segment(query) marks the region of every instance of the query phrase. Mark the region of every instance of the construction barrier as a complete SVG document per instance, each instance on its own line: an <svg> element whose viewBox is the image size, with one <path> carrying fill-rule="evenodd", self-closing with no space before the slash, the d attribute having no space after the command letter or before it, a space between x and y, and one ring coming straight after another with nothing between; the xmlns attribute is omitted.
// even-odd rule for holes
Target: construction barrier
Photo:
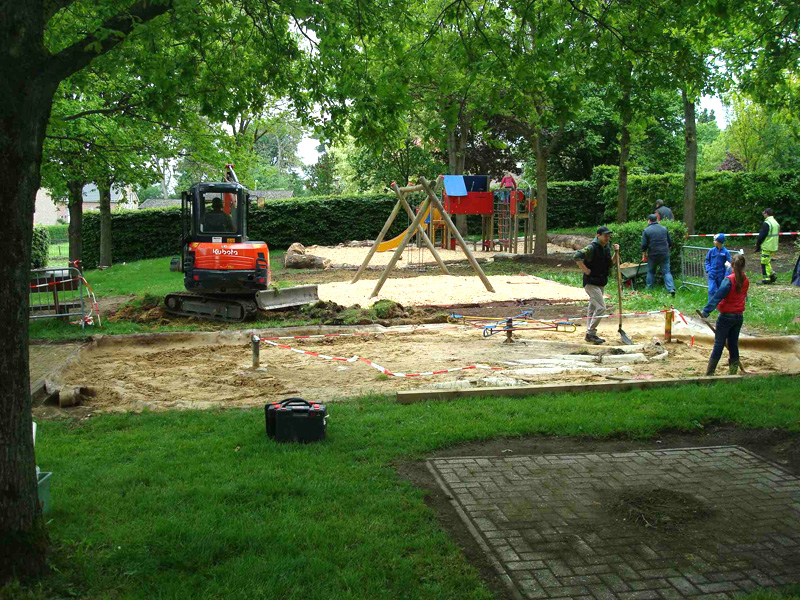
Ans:
<svg viewBox="0 0 800 600"><path fill-rule="evenodd" d="M88 299L85 293L83 277L78 269L73 267L49 268L31 270L30 288L29 319L79 317L83 328L87 312L85 303Z"/></svg>
<svg viewBox="0 0 800 600"><path fill-rule="evenodd" d="M727 237L755 237L759 235L759 233L723 233ZM790 232L780 232L776 235L781 236L800 236L800 231L794 231ZM713 237L719 234L689 234L686 236L687 238L694 237Z"/></svg>
<svg viewBox="0 0 800 600"><path fill-rule="evenodd" d="M708 288L708 284L705 269L705 260L710 248L689 246L683 246L681 249L681 272L680 277L681 287L686 287L690 286Z"/></svg>

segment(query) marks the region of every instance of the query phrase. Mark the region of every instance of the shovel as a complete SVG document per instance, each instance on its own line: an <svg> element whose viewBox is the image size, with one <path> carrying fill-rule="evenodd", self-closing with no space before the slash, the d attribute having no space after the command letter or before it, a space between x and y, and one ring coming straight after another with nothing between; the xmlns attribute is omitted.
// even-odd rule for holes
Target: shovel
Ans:
<svg viewBox="0 0 800 600"><path fill-rule="evenodd" d="M628 345L633 345L633 342L624 331L622 327L622 277L620 269L619 252L617 251L615 255L617 276L619 311L619 328L618 330L623 344Z"/></svg>
<svg viewBox="0 0 800 600"><path fill-rule="evenodd" d="M700 310L696 310L697 314L700 318L712 331L712 332L716 333L716 327L703 316ZM743 366L740 357L739 362L739 367L744 375L748 373ZM725 343L725 348L729 350L727 339Z"/></svg>

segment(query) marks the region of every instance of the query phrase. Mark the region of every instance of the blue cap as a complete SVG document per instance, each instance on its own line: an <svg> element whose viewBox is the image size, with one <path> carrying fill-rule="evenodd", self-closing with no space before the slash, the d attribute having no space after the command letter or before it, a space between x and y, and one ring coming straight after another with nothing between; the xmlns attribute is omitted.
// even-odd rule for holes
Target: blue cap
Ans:
<svg viewBox="0 0 800 600"><path fill-rule="evenodd" d="M714 236L714 241L716 242L725 243L725 234L723 233L719 233Z"/></svg>

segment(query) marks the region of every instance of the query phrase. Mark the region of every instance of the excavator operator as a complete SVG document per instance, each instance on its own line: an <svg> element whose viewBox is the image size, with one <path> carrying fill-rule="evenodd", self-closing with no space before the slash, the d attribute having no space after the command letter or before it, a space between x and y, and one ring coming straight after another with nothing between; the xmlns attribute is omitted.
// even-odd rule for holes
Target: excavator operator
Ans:
<svg viewBox="0 0 800 600"><path fill-rule="evenodd" d="M235 228L231 217L222 210L223 203L221 198L216 197L212 199L212 210L205 213L203 221L203 228L205 232L234 232Z"/></svg>

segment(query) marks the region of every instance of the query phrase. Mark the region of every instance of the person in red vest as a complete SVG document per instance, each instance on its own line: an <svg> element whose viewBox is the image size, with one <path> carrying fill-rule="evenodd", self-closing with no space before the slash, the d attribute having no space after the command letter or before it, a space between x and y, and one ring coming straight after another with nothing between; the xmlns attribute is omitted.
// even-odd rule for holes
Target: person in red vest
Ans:
<svg viewBox="0 0 800 600"><path fill-rule="evenodd" d="M745 257L741 254L735 254L732 260L733 273L724 278L717 292L701 312L702 317L706 318L717 308L720 314L717 320L714 346L708 363L706 375L713 376L727 341L729 353L729 373L734 376L741 367L739 360L738 340L743 321L743 317L749 285L749 280L745 274Z"/></svg>

